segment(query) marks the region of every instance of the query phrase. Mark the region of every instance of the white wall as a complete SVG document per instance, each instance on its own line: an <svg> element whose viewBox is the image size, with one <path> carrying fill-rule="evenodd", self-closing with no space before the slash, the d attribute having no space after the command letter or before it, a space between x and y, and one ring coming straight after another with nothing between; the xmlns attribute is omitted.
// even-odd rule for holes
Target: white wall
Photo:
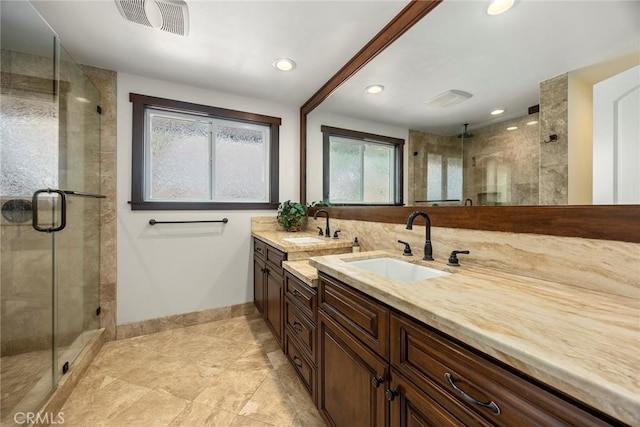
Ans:
<svg viewBox="0 0 640 427"><path fill-rule="evenodd" d="M283 121L280 130L280 200L297 199L299 194L299 121L298 108L265 101L166 82L119 72L117 84L117 135L118 139L117 156L117 259L118 263L117 324L244 303L253 300L250 218L254 216L275 215L275 211L132 211L128 203L131 192L131 154L132 108L129 98L130 92L280 117ZM148 220L183 220L218 219L223 217L229 218L228 224L186 224L149 226Z"/></svg>
<svg viewBox="0 0 640 427"><path fill-rule="evenodd" d="M317 110L313 110L307 117L307 202L323 200L323 135L320 128L323 125L370 133L391 137L405 139L403 155L403 199L406 204L408 193L408 145L409 133L408 129L383 123L367 121L350 117Z"/></svg>

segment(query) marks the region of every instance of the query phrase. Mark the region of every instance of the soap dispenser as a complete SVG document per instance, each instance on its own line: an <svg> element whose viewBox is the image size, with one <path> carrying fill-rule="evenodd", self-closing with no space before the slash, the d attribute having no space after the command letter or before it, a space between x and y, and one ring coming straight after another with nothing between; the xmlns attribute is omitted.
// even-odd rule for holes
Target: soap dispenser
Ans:
<svg viewBox="0 0 640 427"><path fill-rule="evenodd" d="M354 253L356 253L360 252L360 245L357 237L356 236L353 242L352 248L352 252Z"/></svg>

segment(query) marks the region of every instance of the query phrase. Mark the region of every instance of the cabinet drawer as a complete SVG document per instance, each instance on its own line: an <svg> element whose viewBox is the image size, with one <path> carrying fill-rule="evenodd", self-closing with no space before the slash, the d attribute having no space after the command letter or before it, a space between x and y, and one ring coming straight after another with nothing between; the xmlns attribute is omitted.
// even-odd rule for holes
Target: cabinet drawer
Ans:
<svg viewBox="0 0 640 427"><path fill-rule="evenodd" d="M422 390L418 388L392 368L390 390L395 395L391 401L391 426L427 427L436 426L447 426L454 427L477 426L488 427L492 425L476 416L470 411L462 407L454 401L449 400L449 405L443 406L432 396L440 394L435 390Z"/></svg>
<svg viewBox="0 0 640 427"><path fill-rule="evenodd" d="M302 381L305 387L312 397L314 402L316 398L316 370L314 365L310 363L302 351L299 350L294 339L289 334L288 329L285 333L285 353Z"/></svg>
<svg viewBox="0 0 640 427"><path fill-rule="evenodd" d="M389 355L388 331L390 311L383 305L364 294L320 273L319 277L318 302L319 306L324 312L377 353L387 359Z"/></svg>
<svg viewBox="0 0 640 427"><path fill-rule="evenodd" d="M394 313L391 318L391 364L404 375L425 390L436 388L445 394L446 399L431 396L445 406L445 400L454 399L462 405L492 424L504 426L527 426L554 425L597 426L616 424L604 415L600 418L583 409L580 404L561 397L544 386L540 386L500 366L486 357L459 344L430 328L412 320Z"/></svg>
<svg viewBox="0 0 640 427"><path fill-rule="evenodd" d="M317 329L316 325L305 316L301 312L296 305L291 302L289 298L285 298L285 324L291 337L295 337L299 348L306 353L307 357L315 364L316 358L316 333Z"/></svg>
<svg viewBox="0 0 640 427"><path fill-rule="evenodd" d="M275 268L278 274L283 275L283 270L282 263L286 258L286 254L272 247L267 245L266 248L266 259L267 263L271 265L271 267Z"/></svg>
<svg viewBox="0 0 640 427"><path fill-rule="evenodd" d="M254 246L254 256L257 256L263 259L265 259L266 248L266 244L262 241L258 239L254 238L253 240Z"/></svg>
<svg viewBox="0 0 640 427"><path fill-rule="evenodd" d="M289 272L285 271L285 294L299 307L301 311L311 319L315 321L317 320L317 293L315 289L311 288L290 274Z"/></svg>

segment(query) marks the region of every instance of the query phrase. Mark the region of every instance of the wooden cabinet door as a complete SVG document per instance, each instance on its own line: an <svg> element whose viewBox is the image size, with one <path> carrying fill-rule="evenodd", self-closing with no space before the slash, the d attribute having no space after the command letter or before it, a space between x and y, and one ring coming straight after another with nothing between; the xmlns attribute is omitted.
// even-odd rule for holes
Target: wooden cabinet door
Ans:
<svg viewBox="0 0 640 427"><path fill-rule="evenodd" d="M318 382L319 386L318 409L329 425L340 427L384 427L388 425L388 404L385 395L388 373L388 364L371 350L357 340L321 310L318 314L319 322L319 351Z"/></svg>
<svg viewBox="0 0 640 427"><path fill-rule="evenodd" d="M275 273L267 266L267 273L265 276L265 306L264 311L265 317L265 321L272 331L278 343L282 346L283 328L283 277Z"/></svg>
<svg viewBox="0 0 640 427"><path fill-rule="evenodd" d="M254 270L253 274L254 278L254 303L256 307L260 313L264 313L265 275L265 262L256 256L254 256Z"/></svg>

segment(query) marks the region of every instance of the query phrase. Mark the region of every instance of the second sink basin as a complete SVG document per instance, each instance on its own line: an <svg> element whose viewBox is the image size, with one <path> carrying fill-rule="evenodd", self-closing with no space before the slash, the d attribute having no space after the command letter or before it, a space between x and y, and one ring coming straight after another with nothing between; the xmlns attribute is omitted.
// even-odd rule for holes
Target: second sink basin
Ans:
<svg viewBox="0 0 640 427"><path fill-rule="evenodd" d="M427 267L388 257L381 257L364 260L354 261L348 262L353 266L399 281L409 282L425 280L450 275L451 273Z"/></svg>

